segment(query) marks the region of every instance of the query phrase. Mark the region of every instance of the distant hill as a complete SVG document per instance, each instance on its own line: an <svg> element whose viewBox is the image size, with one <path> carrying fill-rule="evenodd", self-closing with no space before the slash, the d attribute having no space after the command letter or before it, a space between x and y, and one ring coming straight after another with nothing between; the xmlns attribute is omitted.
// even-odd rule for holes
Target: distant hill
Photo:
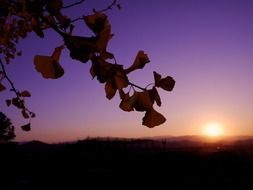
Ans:
<svg viewBox="0 0 253 190"><path fill-rule="evenodd" d="M101 184L103 189L120 188L115 182L119 183L130 189L134 187L145 188L153 187L158 190L166 187L177 190L186 189L199 189L203 190L224 189L253 189L252 178L253 180L253 139L248 137L240 138L230 138L212 142L204 140L198 136L168 137L163 137L156 138L142 138L138 139L116 138L90 138L70 143L53 144L49 144L39 141L33 141L19 144L13 150L13 154L2 154L7 156L3 163L5 167L3 173L8 173L4 179L6 185L11 185L10 189L16 190L25 189L48 189L48 187L54 187L54 189L78 189L90 186L94 189L99 188Z"/></svg>

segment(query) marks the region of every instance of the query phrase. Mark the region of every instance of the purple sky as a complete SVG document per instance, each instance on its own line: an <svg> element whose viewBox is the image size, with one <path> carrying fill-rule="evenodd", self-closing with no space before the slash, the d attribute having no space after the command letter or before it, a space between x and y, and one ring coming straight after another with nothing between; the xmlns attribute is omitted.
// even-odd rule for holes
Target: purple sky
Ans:
<svg viewBox="0 0 253 190"><path fill-rule="evenodd" d="M139 70L128 76L132 82L145 86L153 81L153 71L156 71L164 76L168 75L173 76L176 81L176 86L171 93L160 90L162 102L162 107L156 109L168 119L163 125L150 129L141 125L143 113L139 112L125 113L118 106L120 101L118 97L110 101L105 98L104 85L92 80L89 73L90 63L84 64L70 59L68 49L63 52L60 61L65 70L65 75L57 80L44 79L35 71L33 63L33 56L37 54L50 55L55 47L61 45L62 39L49 29L44 40L32 34L29 38L21 41L19 48L23 50L23 56L18 58L6 68L19 90L27 89L32 93L32 97L27 100L27 104L38 116L32 120L32 132L22 132L18 127L26 122L15 107L6 107L4 100L12 96L11 92L0 92L0 107L11 118L13 123L17 128L17 140L26 140L37 139L50 142L81 139L90 136L140 137L162 135L185 135L200 134L205 123L215 121L222 124L227 135L253 135L253 87L252 83L253 77L253 1L249 0L173 0L139 1L119 0L123 10L115 9L107 13L112 25L112 30L115 35L110 42L108 50L114 53L118 63L127 66L131 64L139 50L143 50L148 54L151 61L143 70ZM81 5L66 12L74 17L91 13L92 8L102 9L112 1L106 0L87 0ZM80 35L91 34L81 20L76 27L74 33Z"/></svg>

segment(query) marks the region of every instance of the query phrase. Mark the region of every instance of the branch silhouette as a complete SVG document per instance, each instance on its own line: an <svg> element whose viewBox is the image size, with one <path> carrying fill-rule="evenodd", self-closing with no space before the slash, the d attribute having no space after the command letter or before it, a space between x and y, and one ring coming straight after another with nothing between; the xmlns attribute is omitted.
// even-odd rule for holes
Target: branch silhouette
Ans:
<svg viewBox="0 0 253 190"><path fill-rule="evenodd" d="M156 101L157 106L161 106L161 101L157 89L160 88L167 91L172 91L176 82L172 77L168 76L164 78L159 74L154 71L154 82L149 84L144 88L130 81L127 74L144 68L146 64L150 62L148 55L142 50L138 51L133 63L125 69L124 65L118 64L113 53L107 51L107 47L113 35L111 31L111 25L107 16L105 13L110 10L115 6L120 10L122 6L114 0L105 8L98 11L94 8L91 15L84 15L74 19L62 14L62 9L70 8L79 5L86 0L83 0L64 6L62 0L55 0L49 1L45 0L37 1L28 0L26 1L18 0L16 1L0 1L0 19L1 23L0 28L0 53L5 60L5 63L0 58L2 77L0 81L2 91L6 88L1 84L2 80L7 80L10 86L10 90L14 91L16 97L6 100L8 106L13 105L19 109L25 119L29 119L29 123L21 127L24 131L29 131L31 126L31 119L36 115L25 106L25 98L31 96L30 92L26 90L21 92L16 89L14 84L8 76L5 69L5 64L8 64L17 56L21 56L21 52L16 50L16 46L21 38L27 38L31 32L36 33L38 37L42 38L46 35L42 32L46 29L52 29L63 38L64 43L54 49L51 55L35 55L34 60L34 64L37 71L41 74L43 78L57 79L63 76L65 72L59 61L62 51L68 49L70 57L83 63L91 63L90 73L93 79L95 78L101 83L105 84L105 89L106 97L110 100L118 93L121 99L119 106L123 111L135 111L146 112L141 123L150 128L161 124L166 121L165 117L154 109L153 105ZM73 23L79 20L83 20L86 27L92 31L94 35L88 36L76 36L71 34L75 27ZM129 92L132 88L134 92L131 96ZM130 89L126 93L126 88ZM136 88L141 91L136 91Z"/></svg>

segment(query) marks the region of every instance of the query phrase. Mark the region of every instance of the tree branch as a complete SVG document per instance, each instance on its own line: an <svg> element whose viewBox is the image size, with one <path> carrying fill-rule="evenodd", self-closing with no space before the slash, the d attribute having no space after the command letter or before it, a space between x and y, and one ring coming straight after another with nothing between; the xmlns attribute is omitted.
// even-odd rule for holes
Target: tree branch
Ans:
<svg viewBox="0 0 253 190"><path fill-rule="evenodd" d="M79 17L77 18L76 18L72 20L71 19L71 23L73 23L79 20L83 20L83 17Z"/></svg>
<svg viewBox="0 0 253 190"><path fill-rule="evenodd" d="M98 13L106 12L107 11L112 9L112 7L116 5L117 1L118 0L113 0L113 2L107 7L103 9L98 11L94 9L93 8L93 12ZM83 17L79 17L77 18L76 18L72 20L71 19L71 23L73 23L80 20L83 20Z"/></svg>
<svg viewBox="0 0 253 190"><path fill-rule="evenodd" d="M2 59L0 59L0 63L2 71L4 75L4 76L7 80L11 86L11 90L15 93L18 98L19 96L18 90L15 88L14 84L8 76L6 72L5 67L2 61Z"/></svg>
<svg viewBox="0 0 253 190"><path fill-rule="evenodd" d="M107 7L99 11L96 11L94 8L93 10L96 14L97 12L100 13L105 12L112 9L112 7L116 5L117 1L118 0L113 0L111 4Z"/></svg>
<svg viewBox="0 0 253 190"><path fill-rule="evenodd" d="M2 71L4 76L7 80L9 83L11 87L11 91L13 91L18 99L21 100L21 97L19 91L15 88L14 84L10 78L8 76L4 65L2 59L0 59L0 63ZM25 109L28 113L29 111L30 116L32 113L33 115L35 114L31 111L24 105L24 111ZM30 117L29 117L30 119L32 118Z"/></svg>

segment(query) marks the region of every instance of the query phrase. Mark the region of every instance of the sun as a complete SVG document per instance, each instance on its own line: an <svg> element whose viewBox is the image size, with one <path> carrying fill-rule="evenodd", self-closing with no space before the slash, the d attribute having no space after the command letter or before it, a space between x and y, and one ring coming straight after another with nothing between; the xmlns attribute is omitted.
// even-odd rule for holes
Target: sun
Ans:
<svg viewBox="0 0 253 190"><path fill-rule="evenodd" d="M217 137L223 135L223 131L222 126L220 123L208 123L204 126L203 131L204 135L211 137Z"/></svg>

